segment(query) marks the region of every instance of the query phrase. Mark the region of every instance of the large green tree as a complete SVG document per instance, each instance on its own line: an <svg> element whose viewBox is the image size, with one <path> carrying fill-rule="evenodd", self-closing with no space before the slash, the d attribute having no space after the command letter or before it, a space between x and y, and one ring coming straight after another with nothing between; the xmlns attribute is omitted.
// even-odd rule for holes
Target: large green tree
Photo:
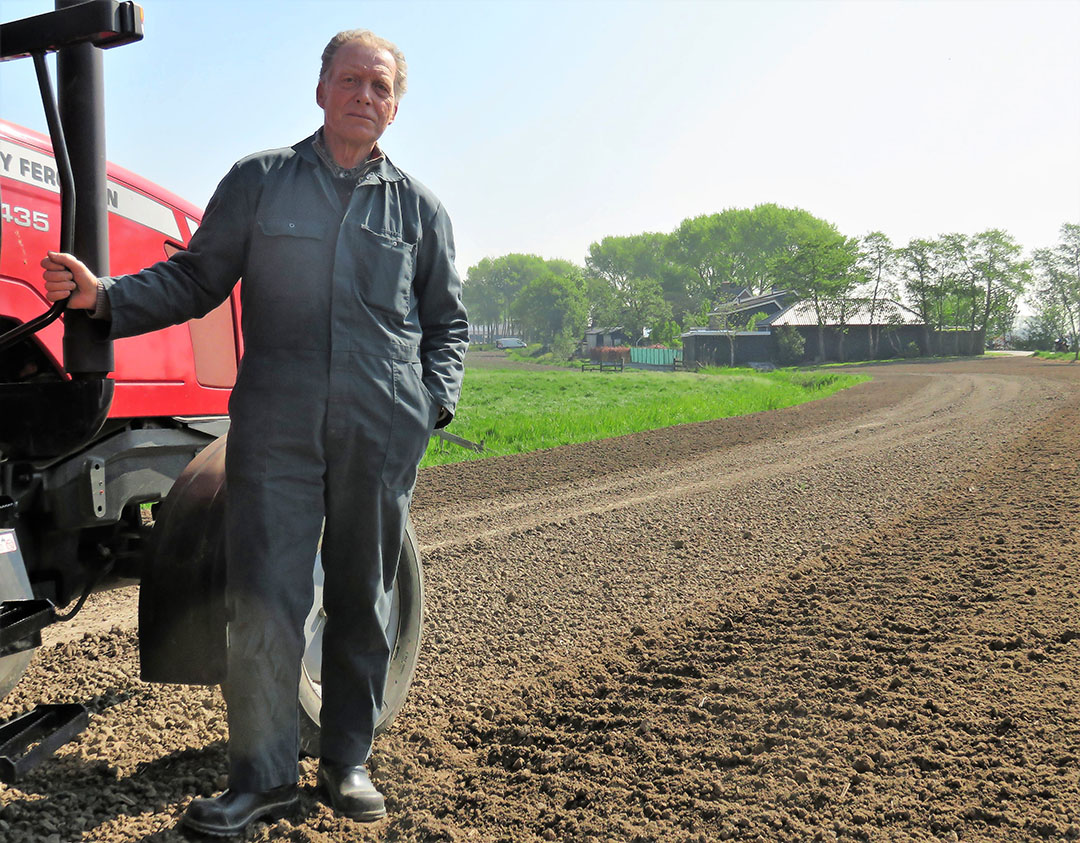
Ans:
<svg viewBox="0 0 1080 843"><path fill-rule="evenodd" d="M784 207L769 203L746 209L727 209L722 212L685 219L672 235L672 258L692 272L690 294L695 309L707 300L719 305L729 300L745 288L756 294L767 292L775 283L771 269L774 261L793 245L827 235L835 230L830 224L801 209Z"/></svg>
<svg viewBox="0 0 1080 843"><path fill-rule="evenodd" d="M1056 337L1068 338L1069 344L1074 350L1074 359L1080 359L1080 225L1067 223L1061 227L1061 241L1054 247L1035 250L1033 260L1037 282L1034 291L1035 315L1039 323L1053 327Z"/></svg>
<svg viewBox="0 0 1080 843"><path fill-rule="evenodd" d="M558 266L553 270L544 259L535 255L513 253L495 258L485 258L468 270L463 286L463 298L473 326L484 326L491 332L508 334L515 332L512 305L518 294L529 282L550 272L561 270Z"/></svg>
<svg viewBox="0 0 1080 843"><path fill-rule="evenodd" d="M882 314L887 300L899 298L899 290L896 276L898 260L890 239L884 233L876 231L864 236L859 242L858 267L861 273L861 284L857 294L866 301L869 309L870 351L872 358L877 356Z"/></svg>
<svg viewBox="0 0 1080 843"><path fill-rule="evenodd" d="M593 325L621 326L633 337L641 336L644 329L662 333L677 308L685 305L685 271L670 261L667 236L653 232L625 237L608 237L590 246L586 264L589 277L589 300Z"/></svg>
<svg viewBox="0 0 1080 843"><path fill-rule="evenodd" d="M511 310L527 335L568 356L576 341L581 335L587 325L588 309L584 280L579 269L571 267L567 273L560 275L549 271L529 281L516 297Z"/></svg>
<svg viewBox="0 0 1080 843"><path fill-rule="evenodd" d="M933 324L936 316L936 306L939 296L934 245L931 240L916 238L909 241L907 245L897 250L897 264L899 276L908 300L921 317L924 324L929 325Z"/></svg>
<svg viewBox="0 0 1080 843"><path fill-rule="evenodd" d="M979 290L978 300L972 302L972 329L980 328L990 335L1004 335L1010 332L1016 319L1018 299L1031 279L1030 263L1022 258L1022 248L1011 235L999 229L992 229L974 235L968 243L971 275Z"/></svg>
<svg viewBox="0 0 1080 843"><path fill-rule="evenodd" d="M745 212L733 208L720 213L685 219L672 235L672 252L677 262L692 272L687 279L688 310L698 309L704 301L715 303L727 301L739 292L738 283L739 216Z"/></svg>
<svg viewBox="0 0 1080 843"><path fill-rule="evenodd" d="M980 300L980 290L978 278L972 266L969 248L970 238L960 233L949 233L934 239L915 238L896 252L898 273L910 303L921 316L928 329L942 330L971 325Z"/></svg>
<svg viewBox="0 0 1080 843"><path fill-rule="evenodd" d="M651 337L671 334L669 323L673 320L671 306L665 299L660 281L652 277L628 278L617 284L595 279L589 286L592 323L597 325L622 327L628 336L635 339L644 335L647 328Z"/></svg>
<svg viewBox="0 0 1080 843"><path fill-rule="evenodd" d="M936 286L938 293L936 326L940 329L974 326L980 295L978 280L971 263L970 245L971 239L962 233L948 233L932 241L935 259L934 263L937 277Z"/></svg>
<svg viewBox="0 0 1080 843"><path fill-rule="evenodd" d="M840 234L833 228L830 232L818 234L788 247L772 264L772 275L785 287L809 302L815 316L818 330L818 360L825 360L825 325L837 322L842 333L845 319L850 310L850 297L858 279L856 267L858 257L857 242Z"/></svg>
<svg viewBox="0 0 1080 843"><path fill-rule="evenodd" d="M1064 223L1060 231L1060 242L1055 248L1056 252L1067 268L1067 272L1080 284L1080 224Z"/></svg>
<svg viewBox="0 0 1080 843"><path fill-rule="evenodd" d="M930 349L930 330L937 322L941 293L937 263L938 257L934 241L915 237L905 246L896 251L898 274L908 301L920 316L924 327L924 347Z"/></svg>

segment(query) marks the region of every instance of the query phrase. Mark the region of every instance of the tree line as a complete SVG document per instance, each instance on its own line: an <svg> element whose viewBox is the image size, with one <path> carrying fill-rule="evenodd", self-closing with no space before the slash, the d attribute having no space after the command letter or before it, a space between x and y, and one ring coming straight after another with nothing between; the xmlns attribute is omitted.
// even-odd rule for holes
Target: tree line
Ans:
<svg viewBox="0 0 1080 843"><path fill-rule="evenodd" d="M1037 249L1033 254L1036 281L1031 298L1034 313L1027 321L1021 342L1032 348L1049 348L1050 344L1064 338L1074 354L1074 359L1080 359L1080 225L1066 223L1061 227L1059 241L1055 246Z"/></svg>
<svg viewBox="0 0 1080 843"><path fill-rule="evenodd" d="M686 219L673 232L606 237L590 245L584 266L523 253L484 259L467 270L463 293L475 332L491 335L520 335L567 356L589 326L620 326L634 339L646 337L650 343L677 344L680 333L693 326L708 326L711 313L732 331L752 328L755 316L725 319L723 306L745 289L756 295L782 289L809 303L819 324L842 324L859 308L882 314L885 301L901 301L933 329L985 330L987 338L1011 334L1021 298L1027 293L1035 314L1024 327L1025 335L1054 335L1076 345L1080 328L1080 224L1063 224L1059 243L1025 256L1021 245L1004 230L992 229L972 235L953 233L896 245L879 230L858 238L844 236L834 225L801 209L764 204L748 209L732 209Z"/></svg>

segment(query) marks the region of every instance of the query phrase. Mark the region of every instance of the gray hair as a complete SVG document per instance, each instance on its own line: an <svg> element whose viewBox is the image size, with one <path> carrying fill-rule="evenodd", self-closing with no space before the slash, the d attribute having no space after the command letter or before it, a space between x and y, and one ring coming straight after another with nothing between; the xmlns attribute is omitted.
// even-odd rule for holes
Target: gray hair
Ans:
<svg viewBox="0 0 1080 843"><path fill-rule="evenodd" d="M339 32L328 43L324 49L321 59L320 79L325 79L332 64L334 56L339 48L345 44L356 41L374 49L388 51L394 59L396 67L394 82L394 97L398 99L405 94L407 87L407 66L403 53L395 44L365 29L356 29Z"/></svg>

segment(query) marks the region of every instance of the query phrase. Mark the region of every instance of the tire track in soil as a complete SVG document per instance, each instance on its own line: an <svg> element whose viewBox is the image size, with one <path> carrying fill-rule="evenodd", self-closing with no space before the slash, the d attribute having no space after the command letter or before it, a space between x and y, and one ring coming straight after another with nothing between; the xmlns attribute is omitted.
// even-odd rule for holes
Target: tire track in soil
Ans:
<svg viewBox="0 0 1080 843"><path fill-rule="evenodd" d="M1047 839L1070 834L1078 819L1059 805L1075 805L1077 660L1076 619L1076 376L1073 368L1023 360L874 367L875 382L790 410L423 472L414 511L427 557L427 630L414 691L399 722L377 744L374 775L387 794L392 816L368 828L335 817L313 798L314 761L303 761L303 816L248 831L248 840L613 840L814 839ZM0 840L174 841L184 839L173 826L191 796L224 787L224 713L218 690L141 684L133 630L105 631L111 616L128 625L122 597L112 593L82 638L43 648L22 683L0 706L3 716L27 708L48 688L51 701L92 699L92 728L18 787L0 786Z"/></svg>

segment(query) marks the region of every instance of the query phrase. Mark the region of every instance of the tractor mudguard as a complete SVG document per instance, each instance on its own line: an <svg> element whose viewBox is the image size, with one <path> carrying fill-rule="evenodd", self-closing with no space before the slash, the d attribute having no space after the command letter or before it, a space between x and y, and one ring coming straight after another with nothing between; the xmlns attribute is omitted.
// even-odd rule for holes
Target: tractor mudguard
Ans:
<svg viewBox="0 0 1080 843"><path fill-rule="evenodd" d="M225 538L225 435L202 450L183 471L159 508L141 581L139 601L139 634L141 674L143 681L211 685L223 683L226 675Z"/></svg>

